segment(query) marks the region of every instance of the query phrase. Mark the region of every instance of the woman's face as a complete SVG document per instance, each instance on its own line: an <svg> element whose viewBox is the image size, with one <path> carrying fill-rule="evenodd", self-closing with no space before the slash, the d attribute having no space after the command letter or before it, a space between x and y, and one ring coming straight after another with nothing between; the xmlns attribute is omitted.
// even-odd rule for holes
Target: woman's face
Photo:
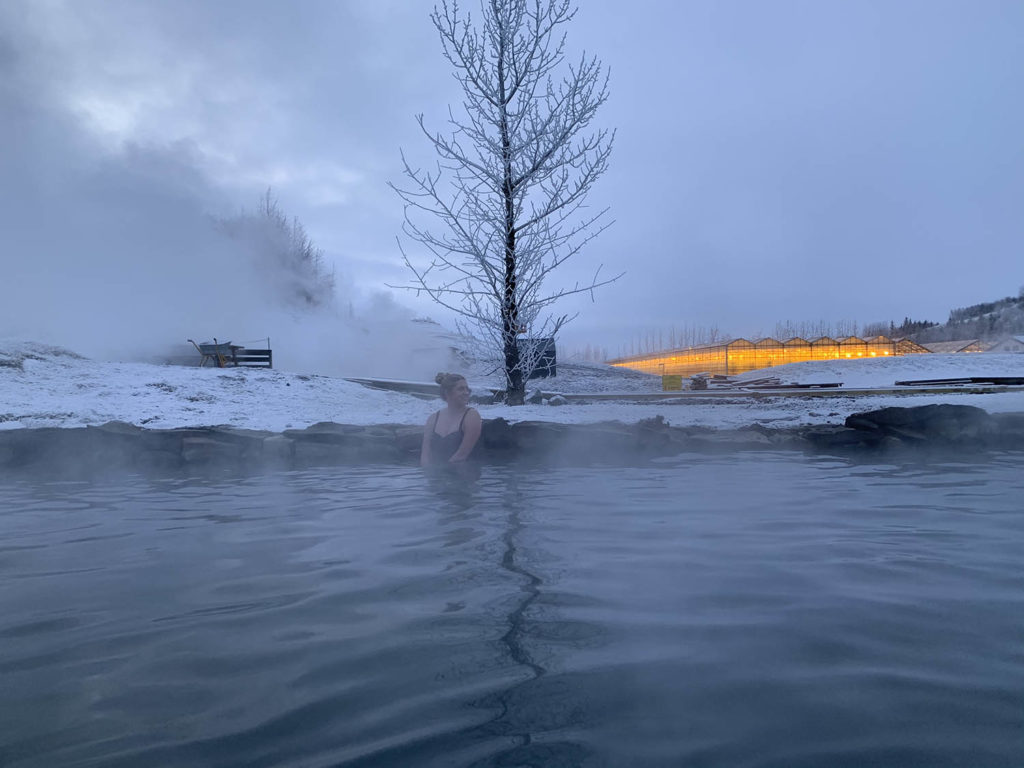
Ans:
<svg viewBox="0 0 1024 768"><path fill-rule="evenodd" d="M468 405L470 398L471 391L466 380L459 380L452 388L448 390L445 400L449 405Z"/></svg>

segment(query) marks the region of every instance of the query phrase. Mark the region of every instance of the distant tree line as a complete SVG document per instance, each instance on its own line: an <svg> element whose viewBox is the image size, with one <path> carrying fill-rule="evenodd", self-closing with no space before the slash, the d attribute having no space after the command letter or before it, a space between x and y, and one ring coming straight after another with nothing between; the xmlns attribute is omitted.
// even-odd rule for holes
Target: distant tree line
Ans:
<svg viewBox="0 0 1024 768"><path fill-rule="evenodd" d="M1017 297L1006 297L997 301L981 303L963 308L958 308L951 311L948 320L949 325L968 322L980 319L984 317L1002 313L1003 310L1018 308L1024 299Z"/></svg>
<svg viewBox="0 0 1024 768"><path fill-rule="evenodd" d="M287 218L268 188L254 212L244 211L236 217L217 220L217 226L222 232L238 243L252 256L256 270L266 277L266 283L271 291L283 305L298 308L314 308L328 305L333 301L335 288L335 273L326 267L323 251L314 244L297 218Z"/></svg>
<svg viewBox="0 0 1024 768"><path fill-rule="evenodd" d="M883 335L893 338L913 338L917 335L929 329L938 325L936 322L924 320L914 320L905 316L902 323L897 326L893 321L868 323L864 326L863 335L866 338Z"/></svg>
<svg viewBox="0 0 1024 768"><path fill-rule="evenodd" d="M579 362L602 363L610 358L607 348L603 347L586 344L585 346L573 348L566 355L564 359Z"/></svg>
<svg viewBox="0 0 1024 768"><path fill-rule="evenodd" d="M1006 336L1024 334L1024 287L1016 297L1007 297L951 310L947 322L942 324L928 321L916 321L906 317L900 326L890 323L890 329L886 335L909 338L920 343L976 339L990 342ZM874 324L868 327L874 329L879 326Z"/></svg>
<svg viewBox="0 0 1024 768"><path fill-rule="evenodd" d="M973 339L993 341L1006 336L1024 334L1024 297L1008 297L999 301L989 302L952 310L947 323L930 327L914 335L914 341L925 342Z"/></svg>
<svg viewBox="0 0 1024 768"><path fill-rule="evenodd" d="M674 325L668 329L646 330L626 344L620 345L615 356L622 357L650 354L665 350L713 344L731 340L733 337L725 334L716 326L683 325L681 328Z"/></svg>
<svg viewBox="0 0 1024 768"><path fill-rule="evenodd" d="M822 321L795 323L788 321L776 324L773 336L782 340L794 337L810 339L825 336L836 338L855 336L866 338L882 335L892 338L907 338L921 343L970 339L995 340L1004 336L1024 334L1024 288L1021 296L1011 297L952 310L945 324L927 320L916 320L906 315L898 325L893 321L879 321L867 323L861 326L851 321L832 323Z"/></svg>
<svg viewBox="0 0 1024 768"><path fill-rule="evenodd" d="M862 331L857 321L852 320L830 321L823 320L808 322L794 322L790 320L776 322L771 337L780 340L784 340L797 337L809 340L823 337L842 338L853 336L858 336L862 333L867 333L866 329ZM757 333L757 338L764 335Z"/></svg>

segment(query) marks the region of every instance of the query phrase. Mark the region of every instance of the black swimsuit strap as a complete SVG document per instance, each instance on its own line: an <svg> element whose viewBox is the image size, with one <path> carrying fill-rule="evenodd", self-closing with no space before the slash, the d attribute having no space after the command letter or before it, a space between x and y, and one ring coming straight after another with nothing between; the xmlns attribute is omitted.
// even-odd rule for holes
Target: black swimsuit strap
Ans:
<svg viewBox="0 0 1024 768"><path fill-rule="evenodd" d="M439 437L448 437L448 436L462 431L464 421L469 410L468 407L460 420L458 428L444 435L437 432L436 428L441 411L438 411L433 414L433 423L431 431Z"/></svg>

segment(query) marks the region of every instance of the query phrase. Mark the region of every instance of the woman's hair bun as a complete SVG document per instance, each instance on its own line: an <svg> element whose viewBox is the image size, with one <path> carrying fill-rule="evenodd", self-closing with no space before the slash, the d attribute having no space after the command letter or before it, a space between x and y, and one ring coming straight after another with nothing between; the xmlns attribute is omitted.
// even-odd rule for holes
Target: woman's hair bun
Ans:
<svg viewBox="0 0 1024 768"><path fill-rule="evenodd" d="M461 374L444 372L439 372L434 379L439 386L442 399L447 399L447 394L465 378Z"/></svg>

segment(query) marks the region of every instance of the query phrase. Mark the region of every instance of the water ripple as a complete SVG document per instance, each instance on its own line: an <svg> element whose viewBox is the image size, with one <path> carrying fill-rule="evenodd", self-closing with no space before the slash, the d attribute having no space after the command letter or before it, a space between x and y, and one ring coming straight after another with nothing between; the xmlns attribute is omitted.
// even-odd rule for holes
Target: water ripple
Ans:
<svg viewBox="0 0 1024 768"><path fill-rule="evenodd" d="M869 465L769 453L740 457L688 457L647 467L554 470L487 468L479 478L428 476L413 468L357 468L226 479L9 485L0 563L0 675L0 764L17 768L44 766L611 766L1024 765L1024 653L1024 514L1024 455L933 465Z"/></svg>

